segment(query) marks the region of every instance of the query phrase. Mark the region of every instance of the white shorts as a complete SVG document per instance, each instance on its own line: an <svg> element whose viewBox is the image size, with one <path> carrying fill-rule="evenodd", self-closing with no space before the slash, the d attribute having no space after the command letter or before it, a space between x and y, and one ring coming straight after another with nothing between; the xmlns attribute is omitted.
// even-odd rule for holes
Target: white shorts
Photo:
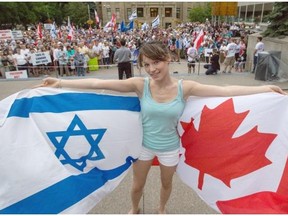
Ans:
<svg viewBox="0 0 288 216"><path fill-rule="evenodd" d="M165 166L174 166L178 164L180 155L179 156L180 150L181 149L172 150L174 151L163 152L159 152L148 149L143 146L139 157L138 160L147 161L154 159L155 155L158 159L159 163Z"/></svg>

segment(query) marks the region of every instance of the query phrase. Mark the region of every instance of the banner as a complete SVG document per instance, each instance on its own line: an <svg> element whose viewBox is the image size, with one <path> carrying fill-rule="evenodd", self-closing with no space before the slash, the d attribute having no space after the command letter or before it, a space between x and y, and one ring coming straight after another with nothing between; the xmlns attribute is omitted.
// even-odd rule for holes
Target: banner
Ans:
<svg viewBox="0 0 288 216"><path fill-rule="evenodd" d="M22 79L28 78L27 70L20 70L16 71L9 71L5 72L5 75L6 79L20 79L24 78Z"/></svg>
<svg viewBox="0 0 288 216"><path fill-rule="evenodd" d="M0 167L1 178L0 191L0 214L35 214L86 213L119 184L126 174L131 165L138 157L142 143L142 128L140 112L140 103L137 97L125 96L102 95L94 93L87 93L48 88L39 88L19 92L5 99L0 102L0 134L1 138L0 145L0 156L1 160Z"/></svg>
<svg viewBox="0 0 288 216"><path fill-rule="evenodd" d="M272 93L254 95L229 98L224 97L206 98L190 97L187 103L178 127L183 147L183 153L177 168L177 173L184 182L196 191L201 198L210 206L221 213L248 214L288 213L288 166L287 162L288 150L288 133L287 129L288 117L288 96Z"/></svg>
<svg viewBox="0 0 288 216"><path fill-rule="evenodd" d="M13 35L11 30L0 30L0 40L12 40L13 39Z"/></svg>
<svg viewBox="0 0 288 216"><path fill-rule="evenodd" d="M12 33L14 40L19 40L23 39L23 35L21 30L13 30Z"/></svg>
<svg viewBox="0 0 288 216"><path fill-rule="evenodd" d="M47 30L51 30L51 29L53 25L54 24L48 23L44 23L44 29Z"/></svg>

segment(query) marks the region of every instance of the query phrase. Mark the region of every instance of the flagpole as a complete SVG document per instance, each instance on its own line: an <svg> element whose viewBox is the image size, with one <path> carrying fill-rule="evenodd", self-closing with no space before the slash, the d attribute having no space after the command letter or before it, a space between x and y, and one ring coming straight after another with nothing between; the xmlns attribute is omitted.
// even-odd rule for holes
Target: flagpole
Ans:
<svg viewBox="0 0 288 216"><path fill-rule="evenodd" d="M89 4L87 4L88 8L88 17L90 21L90 9Z"/></svg>

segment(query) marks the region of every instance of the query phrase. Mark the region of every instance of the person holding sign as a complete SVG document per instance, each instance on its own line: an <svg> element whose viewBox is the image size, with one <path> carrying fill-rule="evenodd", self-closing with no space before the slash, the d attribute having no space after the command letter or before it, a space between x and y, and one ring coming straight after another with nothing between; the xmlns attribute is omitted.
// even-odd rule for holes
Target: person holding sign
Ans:
<svg viewBox="0 0 288 216"><path fill-rule="evenodd" d="M63 77L63 70L65 70L66 77L67 76L71 75L70 74L67 63L68 63L68 58L67 53L68 52L64 51L64 47L63 44L60 44L59 48L61 49L56 53L57 58L59 62L60 76Z"/></svg>

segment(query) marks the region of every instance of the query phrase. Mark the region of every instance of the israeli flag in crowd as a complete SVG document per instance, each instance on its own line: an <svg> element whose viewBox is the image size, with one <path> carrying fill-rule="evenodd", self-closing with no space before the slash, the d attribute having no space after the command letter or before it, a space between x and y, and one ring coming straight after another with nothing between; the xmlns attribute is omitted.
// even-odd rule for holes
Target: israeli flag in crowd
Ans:
<svg viewBox="0 0 288 216"><path fill-rule="evenodd" d="M149 26L146 22L142 24L141 29L141 30L145 31L150 28L149 27Z"/></svg>
<svg viewBox="0 0 288 216"><path fill-rule="evenodd" d="M50 34L52 38L56 38L57 36L55 23L54 21L50 30Z"/></svg>
<svg viewBox="0 0 288 216"><path fill-rule="evenodd" d="M35 214L80 213L86 213L96 205L101 199L118 185L127 173L130 166L138 157L142 142L142 126L140 112L140 104L137 97L127 96L104 95L87 92L80 92L49 88L39 88L31 90L24 90L8 97L0 102L0 134L1 138L0 145L0 156L1 160L0 167L1 178L0 191L0 214Z"/></svg>
<svg viewBox="0 0 288 216"><path fill-rule="evenodd" d="M155 28L159 26L160 25L160 21L159 14L152 22L152 28Z"/></svg>
<svg viewBox="0 0 288 216"><path fill-rule="evenodd" d="M129 17L129 21L134 21L132 20L137 19L137 11L136 10L132 12L132 13Z"/></svg>

